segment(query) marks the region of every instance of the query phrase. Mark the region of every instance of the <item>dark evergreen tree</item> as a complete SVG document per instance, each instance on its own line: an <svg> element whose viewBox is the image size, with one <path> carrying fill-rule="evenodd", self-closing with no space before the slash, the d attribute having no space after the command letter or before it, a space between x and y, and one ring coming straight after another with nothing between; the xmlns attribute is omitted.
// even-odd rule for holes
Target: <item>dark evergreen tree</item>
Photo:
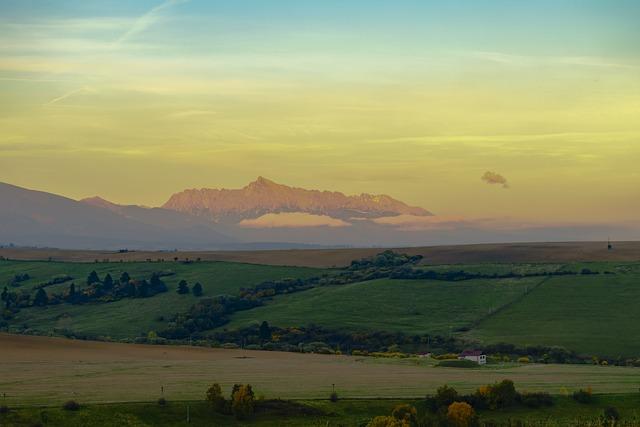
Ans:
<svg viewBox="0 0 640 427"><path fill-rule="evenodd" d="M97 271L92 271L89 275L87 279L87 284L90 285L94 284L95 283L99 283L100 281L100 280L96 272Z"/></svg>
<svg viewBox="0 0 640 427"><path fill-rule="evenodd" d="M108 274L104 277L103 284L103 289L107 292L111 291L111 290L113 287L113 279L111 275L107 273Z"/></svg>
<svg viewBox="0 0 640 427"><path fill-rule="evenodd" d="M36 293L35 296L33 303L36 306L46 306L48 302L48 296L43 288L39 288Z"/></svg>
<svg viewBox="0 0 640 427"><path fill-rule="evenodd" d="M192 289L192 291L193 295L198 297L202 296L203 292L202 285L198 282L196 283L195 283Z"/></svg>
<svg viewBox="0 0 640 427"><path fill-rule="evenodd" d="M8 296L8 289L5 285L3 292L0 295L0 300L5 301L7 300Z"/></svg>
<svg viewBox="0 0 640 427"><path fill-rule="evenodd" d="M127 272L123 272L120 277L120 283L124 284L128 283L131 279L128 273Z"/></svg>
<svg viewBox="0 0 640 427"><path fill-rule="evenodd" d="M266 341L270 341L271 339L272 334L271 329L267 321L263 321L260 326L259 331L259 336L261 340Z"/></svg>
<svg viewBox="0 0 640 427"><path fill-rule="evenodd" d="M75 300L76 296L76 292L75 283L71 283L69 287L68 293L68 297L69 301L73 302Z"/></svg>
<svg viewBox="0 0 640 427"><path fill-rule="evenodd" d="M181 280L178 285L177 293L180 294L188 294L189 292L189 288L187 283L185 280Z"/></svg>

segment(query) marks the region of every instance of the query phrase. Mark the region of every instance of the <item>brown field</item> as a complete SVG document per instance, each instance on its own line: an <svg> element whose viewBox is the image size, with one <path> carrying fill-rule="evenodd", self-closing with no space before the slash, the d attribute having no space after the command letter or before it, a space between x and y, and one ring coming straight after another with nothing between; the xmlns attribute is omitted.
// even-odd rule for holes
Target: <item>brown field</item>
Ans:
<svg viewBox="0 0 640 427"><path fill-rule="evenodd" d="M480 385L507 378L513 379L520 390L544 390L557 395L582 387L592 386L595 393L636 392L640 379L640 369L634 368L581 365L529 365L468 369L438 368L426 359L388 360L355 357L257 351L229 350L190 347L137 345L81 341L44 337L20 336L0 334L0 396L6 392L6 403L13 405L52 404L73 398L85 403L99 402L151 401L160 397L160 387L164 387L166 398L174 400L201 399L208 385L218 381L227 389L234 383L251 383L260 396L289 398L327 398L334 383L341 397L418 397L434 391L439 386L446 383L462 391L471 391Z"/></svg>
<svg viewBox="0 0 640 427"><path fill-rule="evenodd" d="M90 262L95 260L124 261L142 261L161 258L171 261L174 257L215 261L227 261L271 265L281 265L319 267L340 267L348 265L351 260L373 255L385 249L377 248L327 249L282 250L173 252L137 251L122 253L111 251L5 248L0 248L0 256L11 259L24 260L44 260ZM426 263L436 264L493 262L515 263L520 262L555 262L596 261L640 261L640 241L632 242L615 242L613 251L607 250L606 242L519 243L462 245L400 248L395 249L412 255L418 254L423 255Z"/></svg>

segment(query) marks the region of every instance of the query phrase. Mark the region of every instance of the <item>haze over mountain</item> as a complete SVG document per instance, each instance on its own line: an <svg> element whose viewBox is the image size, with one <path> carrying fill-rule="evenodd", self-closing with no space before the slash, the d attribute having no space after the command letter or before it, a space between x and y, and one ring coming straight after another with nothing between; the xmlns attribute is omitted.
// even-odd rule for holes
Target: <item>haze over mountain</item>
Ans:
<svg viewBox="0 0 640 427"><path fill-rule="evenodd" d="M308 190L281 185L263 178L259 178L243 188L235 190L189 190L173 195L163 207L148 207L116 204L96 196L78 201L65 197L0 183L0 245L12 243L19 245L87 249L246 249L293 248L325 246L417 246L445 244L588 240L602 240L608 237L631 240L640 238L640 227L635 223L614 225L581 223L545 224L493 219L480 219L435 215L420 207L413 207L387 196L368 195L348 196L338 192Z"/></svg>
<svg viewBox="0 0 640 427"><path fill-rule="evenodd" d="M0 182L0 243L5 244L11 243L28 246L48 246L64 248L101 248L105 249L136 248L168 249L176 247L219 248L238 241L217 231L212 225L186 215L162 209L151 209L134 206L119 206L103 201L99 203L95 200L82 202L45 192L30 190Z"/></svg>
<svg viewBox="0 0 640 427"><path fill-rule="evenodd" d="M340 219L361 218L375 218L399 215L430 216L430 212L420 207L413 207L386 195L378 195L364 194L348 196L340 192L310 190L279 184L263 177L258 178L241 189L190 189L173 195L162 207L203 217L216 221L240 221L244 219L256 218L266 214L298 212L315 215L322 215Z"/></svg>

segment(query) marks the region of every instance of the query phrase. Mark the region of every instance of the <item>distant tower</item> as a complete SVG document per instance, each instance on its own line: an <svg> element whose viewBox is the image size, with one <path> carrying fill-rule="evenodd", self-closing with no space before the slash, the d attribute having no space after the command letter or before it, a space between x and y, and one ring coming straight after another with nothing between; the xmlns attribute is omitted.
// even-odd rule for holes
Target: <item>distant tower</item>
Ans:
<svg viewBox="0 0 640 427"><path fill-rule="evenodd" d="M608 246L607 244L608 250L612 250L613 248L612 244L611 243L610 238L608 238Z"/></svg>

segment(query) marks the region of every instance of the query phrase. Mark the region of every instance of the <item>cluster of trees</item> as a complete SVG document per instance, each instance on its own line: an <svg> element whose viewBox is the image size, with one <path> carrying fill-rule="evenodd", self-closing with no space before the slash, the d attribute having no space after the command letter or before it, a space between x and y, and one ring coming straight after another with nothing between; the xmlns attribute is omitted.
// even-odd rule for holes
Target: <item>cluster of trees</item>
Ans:
<svg viewBox="0 0 640 427"><path fill-rule="evenodd" d="M35 286L36 289L41 288L43 288L51 286L68 282L74 279L73 278L73 277L69 275L62 275L54 277L46 282L42 283L39 284Z"/></svg>
<svg viewBox="0 0 640 427"><path fill-rule="evenodd" d="M351 265L348 269L337 274L325 274L319 277L313 277L305 279L286 278L281 280L266 281L252 288L242 288L240 296L246 298L254 298L258 299L271 297L276 295L303 291L318 286L342 285L389 277L397 268L415 264L421 260L422 256L411 256L388 250L375 256L352 261Z"/></svg>
<svg viewBox="0 0 640 427"><path fill-rule="evenodd" d="M248 349L257 349L317 353L323 354L346 353L357 355L368 355L376 352L395 353L419 353L437 349L441 351L458 351L460 344L452 338L447 337L423 335L407 335L399 332L367 331L353 332L330 329L315 325L310 325L303 327L291 327L283 328L271 326L265 321L259 325L253 325L239 330L215 332L210 336L217 341L224 343L234 343Z"/></svg>
<svg viewBox="0 0 640 427"><path fill-rule="evenodd" d="M194 296L199 297L203 295L203 290L202 285L198 282L195 283L191 289L190 289L188 284L186 280L181 280L178 285L177 292L179 294L183 295L188 294L192 292Z"/></svg>
<svg viewBox="0 0 640 427"><path fill-rule="evenodd" d="M255 395L250 384L235 384L232 389L229 401L224 397L221 386L216 382L206 391L206 399L213 409L215 411L222 414L233 415L239 420L248 419L254 414L255 408Z"/></svg>
<svg viewBox="0 0 640 427"><path fill-rule="evenodd" d="M73 281L65 292L48 294L45 287L71 280L70 276L61 276L34 287L35 291L33 295L26 292L11 292L6 286L0 295L4 308L2 316L6 320L16 313L19 309L31 306L42 306L59 304L63 303L80 304L95 302L107 302L114 301L124 298L144 298L153 296L159 293L167 291L167 286L161 279L162 273L153 273L149 279L133 280L127 272L123 272L119 279L114 280L111 275L107 273L102 280L93 270L86 279L87 286L79 290Z"/></svg>
<svg viewBox="0 0 640 427"><path fill-rule="evenodd" d="M446 386L440 387L437 391L436 395L427 397L426 402L432 412L437 412L443 405L447 406L454 402L463 402L467 403L477 410L483 409L494 410L498 410L511 407L522 404L532 408L546 407L553 405L553 399L548 393L540 392L518 393L512 380L506 379L496 383L479 387L474 393L467 395L459 395L454 388Z"/></svg>
<svg viewBox="0 0 640 427"><path fill-rule="evenodd" d="M514 272L502 273L473 273L460 270L439 271L416 268L409 266L405 266L391 271L389 277L394 279L417 280L459 281L477 279L496 279L537 277L560 276L583 274L600 274L584 268L580 273L565 270L541 272L518 273Z"/></svg>
<svg viewBox="0 0 640 427"><path fill-rule="evenodd" d="M81 289L76 288L75 283L71 283L67 291L63 294L56 297L71 304L82 304L94 302L107 302L116 301L125 298L146 298L167 291L167 286L161 278L163 274L157 272L152 274L149 279L132 279L130 275L126 272L122 273L119 278L115 279L108 273L101 279L94 270L88 276L86 281L87 285Z"/></svg>
<svg viewBox="0 0 640 427"><path fill-rule="evenodd" d="M410 264L416 264L424 258L420 255L410 256L406 254L400 254L391 250L387 250L372 257L368 257L357 260L353 260L349 268L351 270L364 270L372 268L398 267Z"/></svg>
<svg viewBox="0 0 640 427"><path fill-rule="evenodd" d="M8 285L14 287L18 287L22 284L20 283L28 280L32 277L27 273L18 273L12 278L8 281Z"/></svg>
<svg viewBox="0 0 640 427"><path fill-rule="evenodd" d="M242 310L246 310L260 305L260 301L225 295L221 295L211 298L205 298L199 301L190 308L188 312L176 315L172 318L168 328L162 331L158 332L158 336L168 339L184 339L193 337L193 335L221 326L229 321L228 317L231 313Z"/></svg>

